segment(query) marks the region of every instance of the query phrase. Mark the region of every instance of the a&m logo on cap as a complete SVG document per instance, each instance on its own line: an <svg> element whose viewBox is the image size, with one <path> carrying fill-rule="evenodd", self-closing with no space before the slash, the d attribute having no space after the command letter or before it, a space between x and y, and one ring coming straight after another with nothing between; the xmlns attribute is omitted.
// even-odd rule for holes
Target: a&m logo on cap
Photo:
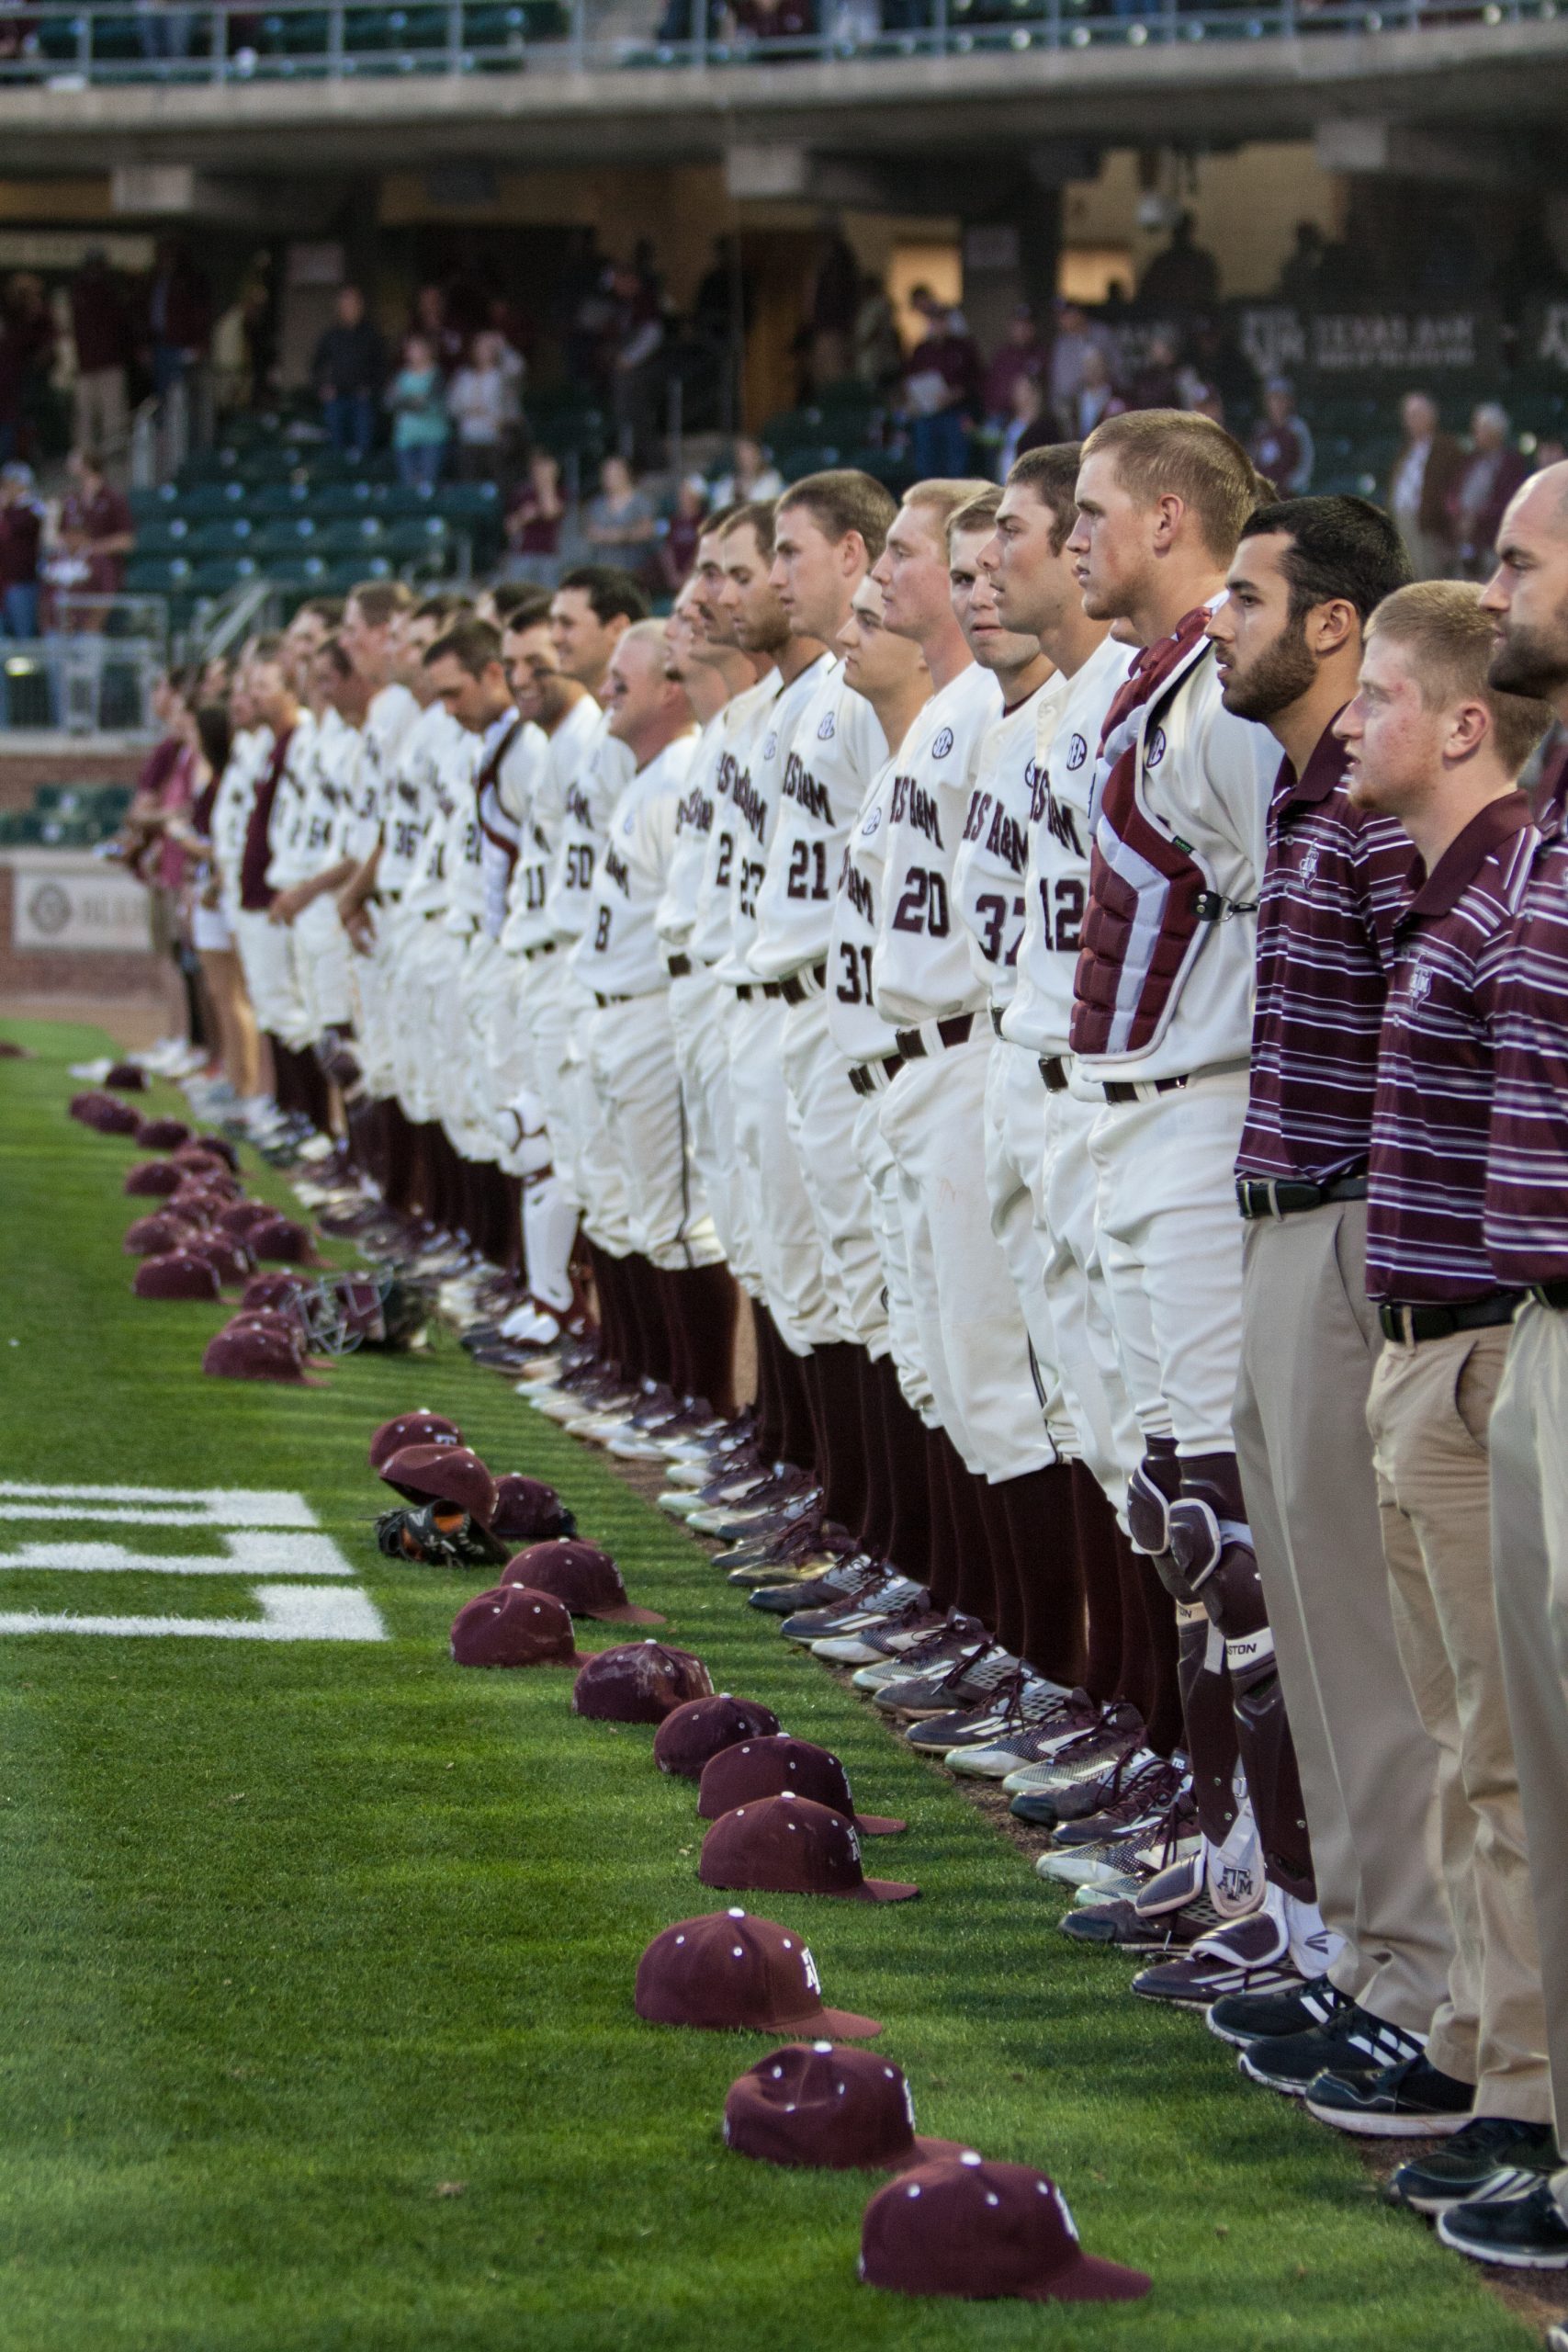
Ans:
<svg viewBox="0 0 1568 2352"><path fill-rule="evenodd" d="M944 759L952 751L954 740L953 729L944 726L934 738L931 746L931 756L935 759Z"/></svg>

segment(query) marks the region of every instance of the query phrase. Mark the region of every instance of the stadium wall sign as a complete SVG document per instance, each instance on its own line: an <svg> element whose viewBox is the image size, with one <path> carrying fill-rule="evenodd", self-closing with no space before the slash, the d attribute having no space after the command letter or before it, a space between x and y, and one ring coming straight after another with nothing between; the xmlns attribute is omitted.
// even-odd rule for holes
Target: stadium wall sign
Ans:
<svg viewBox="0 0 1568 2352"><path fill-rule="evenodd" d="M89 855L19 850L8 853L5 862L12 867L12 943L15 949L27 952L143 951L150 949L149 893L135 878Z"/></svg>
<svg viewBox="0 0 1568 2352"><path fill-rule="evenodd" d="M1501 363L1496 314L1482 305L1444 311L1389 310L1304 311L1286 305L1242 306L1236 313L1236 329L1244 351L1265 378L1276 374L1326 379L1429 377L1494 368Z"/></svg>
<svg viewBox="0 0 1568 2352"><path fill-rule="evenodd" d="M223 1577L244 1580L244 1614L85 1613L70 1610L0 1610L0 1635L50 1633L261 1641L383 1641L389 1638L378 1609L353 1579L355 1572L300 1495L275 1490L207 1489L0 1480L0 1521L56 1530L65 1521L137 1528L176 1528L210 1531L213 1548L198 1552L144 1550L122 1541L49 1535L0 1544L0 1573Z"/></svg>

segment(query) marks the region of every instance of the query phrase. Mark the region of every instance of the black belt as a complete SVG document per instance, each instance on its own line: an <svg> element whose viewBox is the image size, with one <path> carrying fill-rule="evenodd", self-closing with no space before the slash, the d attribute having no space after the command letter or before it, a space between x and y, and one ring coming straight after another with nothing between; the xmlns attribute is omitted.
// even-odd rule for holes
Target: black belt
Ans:
<svg viewBox="0 0 1568 2352"><path fill-rule="evenodd" d="M1478 1299L1451 1306L1414 1306L1383 1303L1378 1309L1380 1326L1387 1338L1412 1345L1469 1329L1493 1328L1511 1322L1525 1294L1512 1290L1493 1293Z"/></svg>
<svg viewBox="0 0 1568 2352"><path fill-rule="evenodd" d="M941 1019L935 1025L937 1036L942 1048L951 1048L967 1041L973 1030L975 1015L967 1013ZM927 1057L928 1047L920 1028L897 1029L895 1035L899 1057L904 1060Z"/></svg>
<svg viewBox="0 0 1568 2352"><path fill-rule="evenodd" d="M1529 1284L1526 1295L1536 1303L1547 1308L1561 1311L1568 1308L1568 1280L1553 1280L1543 1283Z"/></svg>
<svg viewBox="0 0 1568 2352"><path fill-rule="evenodd" d="M1070 1084L1069 1065L1066 1057L1040 1057L1039 1065L1041 1076L1047 1091L1055 1093L1067 1091Z"/></svg>
<svg viewBox="0 0 1568 2352"><path fill-rule="evenodd" d="M904 1065L904 1057L897 1053L874 1063L852 1066L848 1072L851 1087L858 1095L867 1096L880 1091L895 1079Z"/></svg>
<svg viewBox="0 0 1568 2352"><path fill-rule="evenodd" d="M1365 1198L1368 1193L1368 1177L1363 1174L1347 1174L1321 1184L1303 1180L1267 1180L1239 1177L1235 1181L1237 1201L1242 1219L1282 1218L1336 1202Z"/></svg>
<svg viewBox="0 0 1568 2352"><path fill-rule="evenodd" d="M1004 1009L994 1004L990 1008L990 1018L994 1032L999 1037L1003 1033Z"/></svg>
<svg viewBox="0 0 1568 2352"><path fill-rule="evenodd" d="M634 1001L633 995L627 994L607 994L595 992L594 1001L597 1009L605 1009L611 1006L622 1004Z"/></svg>
<svg viewBox="0 0 1568 2352"><path fill-rule="evenodd" d="M735 999L740 1002L750 1002L756 994L768 999L779 999L784 993L783 984L775 981L739 984L734 987Z"/></svg>
<svg viewBox="0 0 1568 2352"><path fill-rule="evenodd" d="M668 958L667 968L669 976L671 979L689 976L693 968L692 959L686 954L675 954Z"/></svg>
<svg viewBox="0 0 1568 2352"><path fill-rule="evenodd" d="M821 993L825 988L827 974L826 961L821 961L808 967L810 978L816 986L808 988L804 978L799 974L789 976L777 984L785 1001L792 1005L799 1004L811 996Z"/></svg>
<svg viewBox="0 0 1568 2352"><path fill-rule="evenodd" d="M1133 1082L1107 1080L1103 1084L1104 1100L1108 1105L1122 1105L1143 1100L1147 1090L1157 1095L1182 1090L1189 1084L1189 1078L1186 1074L1165 1079Z"/></svg>

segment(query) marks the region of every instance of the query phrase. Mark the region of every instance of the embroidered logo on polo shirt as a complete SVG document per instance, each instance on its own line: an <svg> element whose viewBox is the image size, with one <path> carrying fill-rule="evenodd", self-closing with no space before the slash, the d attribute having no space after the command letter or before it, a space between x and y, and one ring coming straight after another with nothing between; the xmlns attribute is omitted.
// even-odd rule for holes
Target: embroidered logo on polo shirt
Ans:
<svg viewBox="0 0 1568 2352"><path fill-rule="evenodd" d="M1319 869L1320 851L1318 845L1314 844L1307 850L1303 858L1298 871L1300 879L1303 886L1310 888L1315 879Z"/></svg>

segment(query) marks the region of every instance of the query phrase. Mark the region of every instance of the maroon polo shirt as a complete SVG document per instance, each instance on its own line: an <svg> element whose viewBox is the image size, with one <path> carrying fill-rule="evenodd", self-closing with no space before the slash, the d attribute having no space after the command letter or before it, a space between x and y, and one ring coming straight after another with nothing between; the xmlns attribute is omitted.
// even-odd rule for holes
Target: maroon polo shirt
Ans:
<svg viewBox="0 0 1568 2352"><path fill-rule="evenodd" d="M1486 1242L1495 1276L1507 1287L1568 1280L1568 819L1562 804L1568 764L1559 753L1549 764L1537 802L1540 838L1527 880L1495 1015L1496 1055L1485 1208Z"/></svg>
<svg viewBox="0 0 1568 2352"><path fill-rule="evenodd" d="M1517 914L1539 839L1525 794L1515 792L1481 808L1427 876L1418 859L1410 871L1415 894L1396 930L1397 965L1391 982L1382 1033L1370 1163L1368 1291L1378 1303L1452 1305L1485 1297L1501 1287L1486 1249L1484 1227L1488 1148L1495 1079L1495 1018L1513 955Z"/></svg>
<svg viewBox="0 0 1568 2352"><path fill-rule="evenodd" d="M266 912L276 895L265 880L270 855L269 831L271 817L293 732L291 726L276 741L267 764L258 784L247 823L240 873L240 907L246 912Z"/></svg>
<svg viewBox="0 0 1568 2352"><path fill-rule="evenodd" d="M1247 1119L1235 1162L1239 1177L1323 1183L1364 1170L1369 1151L1379 1041L1397 918L1408 896L1410 839L1393 820L1356 808L1347 787L1345 750L1329 725L1298 779L1289 759L1282 762L1267 816L1268 848L1258 910L1257 989Z"/></svg>

